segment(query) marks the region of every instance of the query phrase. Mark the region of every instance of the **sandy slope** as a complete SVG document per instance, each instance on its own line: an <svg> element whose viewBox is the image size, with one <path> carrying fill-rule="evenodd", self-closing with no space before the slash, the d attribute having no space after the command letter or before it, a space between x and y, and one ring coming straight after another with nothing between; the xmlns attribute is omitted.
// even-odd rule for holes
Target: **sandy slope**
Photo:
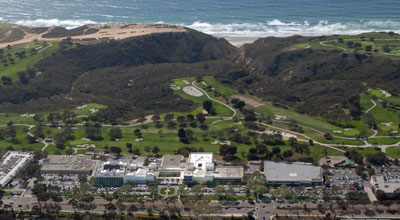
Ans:
<svg viewBox="0 0 400 220"><path fill-rule="evenodd" d="M100 30L96 33L87 35L76 36L70 37L73 39L80 40L90 38L94 38L99 39L104 38L117 39L122 39L137 36L150 34L154 33L175 32L182 32L186 31L183 27L153 24L134 24L130 25L122 24L98 24L94 25L88 25L89 28L96 28ZM31 34L27 33L23 39L16 41L4 43L0 43L0 48L4 48L10 45L12 46L20 44L28 43L36 41L60 41L66 38L44 38L41 36L47 33L52 29L40 34Z"/></svg>

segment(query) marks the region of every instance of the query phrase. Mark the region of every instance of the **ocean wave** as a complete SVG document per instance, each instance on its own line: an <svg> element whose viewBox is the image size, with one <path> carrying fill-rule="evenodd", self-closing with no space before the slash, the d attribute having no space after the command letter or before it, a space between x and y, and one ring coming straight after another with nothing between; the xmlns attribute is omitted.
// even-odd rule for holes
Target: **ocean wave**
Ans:
<svg viewBox="0 0 400 220"><path fill-rule="evenodd" d="M221 36L238 37L262 37L271 36L282 37L295 35L310 36L330 35L337 34L344 34L349 35L377 31L391 31L400 33L400 22L388 20L380 21L365 21L341 23L331 23L325 19L315 23L311 23L307 21L301 22L283 22L277 19L273 20L262 23L232 23L228 24L218 23L212 23L197 21L191 24L185 25L188 27L208 34Z"/></svg>
<svg viewBox="0 0 400 220"><path fill-rule="evenodd" d="M35 20L20 20L15 22L16 24L25 26L36 27L44 27L57 26L64 27L68 29L70 29L90 24L96 24L97 22L90 20L69 20L49 19L37 19Z"/></svg>

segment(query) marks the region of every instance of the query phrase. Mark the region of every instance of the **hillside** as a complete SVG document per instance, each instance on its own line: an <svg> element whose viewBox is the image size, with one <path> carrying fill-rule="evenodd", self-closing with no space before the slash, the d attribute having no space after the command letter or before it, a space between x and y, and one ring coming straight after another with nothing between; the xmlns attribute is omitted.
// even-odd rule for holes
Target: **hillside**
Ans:
<svg viewBox="0 0 400 220"><path fill-rule="evenodd" d="M400 94L400 60L376 54L366 53L362 49L351 51L341 51L337 49L333 49L306 47L298 48L297 45L315 45L325 38L308 38L295 36L286 38L276 38L270 37L257 40L254 44L245 45L233 58L234 62L243 66L245 70L241 77L218 76L221 81L232 86L239 87L266 100L271 100L282 105L293 107L296 111L310 115L330 117L334 115L344 115L347 110L355 117L359 116L361 112L358 96L369 88L381 88L392 94Z"/></svg>
<svg viewBox="0 0 400 220"><path fill-rule="evenodd" d="M45 109L57 109L81 103L87 103L90 98L105 104L111 102L113 106L120 108L128 107L124 111L125 113L144 108L150 112L156 111L162 108L152 104L158 100L164 101L163 108L169 103L179 103L170 108L178 108L182 105L189 105L183 101L181 104L168 90L168 84L171 79L188 75L213 74L223 72L224 68L231 69L233 64L222 61L218 62L214 60L228 58L236 49L223 39L219 39L191 30L184 32L154 34L119 40L111 40L93 45L81 45L71 49L62 49L36 64L33 69L36 73L27 83L16 82L11 85L2 85L0 97L1 111L18 111L24 105L23 110L38 111ZM60 48L64 48L72 43L68 41L62 41Z"/></svg>

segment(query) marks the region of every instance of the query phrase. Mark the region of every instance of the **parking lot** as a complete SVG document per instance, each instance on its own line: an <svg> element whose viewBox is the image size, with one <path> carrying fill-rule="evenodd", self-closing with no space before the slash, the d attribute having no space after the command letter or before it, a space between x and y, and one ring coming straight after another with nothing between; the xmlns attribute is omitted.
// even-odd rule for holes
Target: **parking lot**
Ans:
<svg viewBox="0 0 400 220"><path fill-rule="evenodd" d="M58 186L59 186L62 193L63 192L67 192L75 188L79 188L80 186L79 178L78 175L72 175L74 174L66 175L48 174L44 174L46 175L43 175L43 181L40 182L47 185Z"/></svg>
<svg viewBox="0 0 400 220"><path fill-rule="evenodd" d="M140 185L136 185L131 188L128 190L121 192L122 191L118 192L124 195L150 195L150 189L147 185L141 184ZM98 188L94 188L93 192L91 193L99 195L100 194L112 194L115 192L119 191L121 189L118 187L109 187L105 188L101 187L96 187Z"/></svg>
<svg viewBox="0 0 400 220"><path fill-rule="evenodd" d="M357 175L354 168L338 168L334 169L329 169L330 184L330 188L336 188L335 193L339 193L342 197L343 196L349 191L355 191L362 190L364 185L364 181L362 180L361 176Z"/></svg>

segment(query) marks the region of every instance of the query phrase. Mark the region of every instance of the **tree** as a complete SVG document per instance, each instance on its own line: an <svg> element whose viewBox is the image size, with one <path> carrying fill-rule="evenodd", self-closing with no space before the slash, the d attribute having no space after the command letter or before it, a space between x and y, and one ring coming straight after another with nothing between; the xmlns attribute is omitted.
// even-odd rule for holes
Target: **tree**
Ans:
<svg viewBox="0 0 400 220"><path fill-rule="evenodd" d="M236 158L237 148L236 146L232 146L224 144L225 145L221 145L219 149L219 153L224 159L225 160L229 161L234 159Z"/></svg>
<svg viewBox="0 0 400 220"><path fill-rule="evenodd" d="M54 137L53 139L55 143L58 148L64 148L64 144L65 144L67 140L66 136L64 132L60 132L62 133L57 133Z"/></svg>
<svg viewBox="0 0 400 220"><path fill-rule="evenodd" d="M274 154L278 154L282 151L281 150L279 147L275 146L274 148L273 146L272 153Z"/></svg>
<svg viewBox="0 0 400 220"><path fill-rule="evenodd" d="M158 128L162 127L161 120L160 116L156 114L151 117L153 118L151 118L156 127Z"/></svg>
<svg viewBox="0 0 400 220"><path fill-rule="evenodd" d="M88 126L90 127L86 127L85 130L86 137L92 140L103 140L102 134L101 132L101 128L97 127Z"/></svg>
<svg viewBox="0 0 400 220"><path fill-rule="evenodd" d="M365 51L370 52L372 50L372 46L371 45L367 45L365 48Z"/></svg>
<svg viewBox="0 0 400 220"><path fill-rule="evenodd" d="M181 127L178 131L178 136L181 142L184 143L188 143L188 139L186 135L186 131L182 128Z"/></svg>
<svg viewBox="0 0 400 220"><path fill-rule="evenodd" d="M110 152L117 155L118 157L120 155L122 151L121 148L113 146L110 147Z"/></svg>
<svg viewBox="0 0 400 220"><path fill-rule="evenodd" d="M112 140L121 139L123 137L121 129L118 127L112 127L109 131L108 133L111 139Z"/></svg>
<svg viewBox="0 0 400 220"><path fill-rule="evenodd" d="M203 102L203 109L207 111L209 113L210 113L213 107L213 103L211 101L207 100Z"/></svg>
<svg viewBox="0 0 400 220"><path fill-rule="evenodd" d="M154 146L152 150L152 153L156 155L160 152L160 149L156 146Z"/></svg>
<svg viewBox="0 0 400 220"><path fill-rule="evenodd" d="M328 140L332 140L333 138L333 136L329 133L325 133L324 136L325 139Z"/></svg>
<svg viewBox="0 0 400 220"><path fill-rule="evenodd" d="M206 118L204 114L200 113L199 112L196 116L196 118L201 124L205 122Z"/></svg>
<svg viewBox="0 0 400 220"><path fill-rule="evenodd" d="M283 155L284 158L289 158L293 156L293 151L289 150L285 150L287 151L284 151L282 155Z"/></svg>
<svg viewBox="0 0 400 220"><path fill-rule="evenodd" d="M135 129L134 131L134 135L138 138L142 138L142 134L140 129Z"/></svg>

